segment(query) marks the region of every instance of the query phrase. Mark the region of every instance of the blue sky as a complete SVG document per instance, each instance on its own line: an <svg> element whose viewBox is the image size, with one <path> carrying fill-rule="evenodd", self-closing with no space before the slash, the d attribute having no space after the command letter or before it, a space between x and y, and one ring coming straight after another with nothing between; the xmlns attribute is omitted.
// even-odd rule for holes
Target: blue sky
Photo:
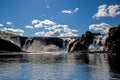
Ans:
<svg viewBox="0 0 120 80"><path fill-rule="evenodd" d="M115 25L120 24L120 0L0 0L0 30L9 31L10 31L16 34L22 34L26 36L70 36L74 36L83 34L84 32L88 30L94 32L99 32L106 33L110 27L114 26Z"/></svg>

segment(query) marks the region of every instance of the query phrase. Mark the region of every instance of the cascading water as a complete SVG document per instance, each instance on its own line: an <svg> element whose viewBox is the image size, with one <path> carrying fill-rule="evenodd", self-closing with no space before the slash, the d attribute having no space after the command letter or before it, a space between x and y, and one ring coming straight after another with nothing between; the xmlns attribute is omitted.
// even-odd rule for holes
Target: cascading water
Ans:
<svg viewBox="0 0 120 80"><path fill-rule="evenodd" d="M27 39L26 39L25 43L22 48L23 51L30 52L38 53L41 52L67 52L66 45L67 47L67 39L65 38L59 39L60 41L60 43L56 42L53 40L55 38L49 38L51 39L47 38L37 38L31 39L33 38L29 38Z"/></svg>
<svg viewBox="0 0 120 80"><path fill-rule="evenodd" d="M65 49L65 40L63 38L63 49Z"/></svg>
<svg viewBox="0 0 120 80"><path fill-rule="evenodd" d="M32 41L33 40L29 38L27 39L26 40L24 46L23 44L22 50L25 51L27 50L28 46L30 46L30 45Z"/></svg>
<svg viewBox="0 0 120 80"><path fill-rule="evenodd" d="M105 42L108 35L98 35L94 37L93 42L89 47L88 46L89 51L104 51L105 47Z"/></svg>
<svg viewBox="0 0 120 80"><path fill-rule="evenodd" d="M35 39L34 40L30 46L28 47L26 51L29 52L39 53L40 52L51 52L59 50L59 49L60 48L55 45L51 44L47 45L47 42L45 40Z"/></svg>

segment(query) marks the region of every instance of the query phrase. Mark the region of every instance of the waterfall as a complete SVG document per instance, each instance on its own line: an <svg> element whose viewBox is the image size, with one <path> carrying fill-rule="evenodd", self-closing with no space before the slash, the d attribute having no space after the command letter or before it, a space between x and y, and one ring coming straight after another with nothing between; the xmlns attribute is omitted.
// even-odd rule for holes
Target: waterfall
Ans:
<svg viewBox="0 0 120 80"><path fill-rule="evenodd" d="M27 39L26 39L25 43L22 48L23 51L32 52L38 53L41 52L54 52L61 51L66 52L67 50L66 51L67 39L66 38L58 39L58 40L60 41L56 41L57 39L55 38L35 38L33 39L29 38Z"/></svg>
<svg viewBox="0 0 120 80"><path fill-rule="evenodd" d="M108 35L98 35L94 37L93 42L89 47L88 46L89 51L104 51L105 47L105 42Z"/></svg>
<svg viewBox="0 0 120 80"><path fill-rule="evenodd" d="M43 52L49 52L58 51L59 49L60 48L55 45L51 44L47 45L47 42L45 40L35 39L34 40L32 43L27 49L28 52L32 52L36 53Z"/></svg>
<svg viewBox="0 0 120 80"><path fill-rule="evenodd" d="M64 51L66 48L66 39L63 39L62 47Z"/></svg>
<svg viewBox="0 0 120 80"><path fill-rule="evenodd" d="M27 50L28 46L30 46L30 45L32 41L33 40L29 38L27 39L26 40L24 46L23 44L22 50L25 51Z"/></svg>

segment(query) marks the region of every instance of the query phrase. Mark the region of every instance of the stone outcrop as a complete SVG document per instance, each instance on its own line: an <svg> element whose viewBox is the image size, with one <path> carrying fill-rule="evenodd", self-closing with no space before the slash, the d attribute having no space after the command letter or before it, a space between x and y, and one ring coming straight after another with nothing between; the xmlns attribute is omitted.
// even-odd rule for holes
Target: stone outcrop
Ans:
<svg viewBox="0 0 120 80"><path fill-rule="evenodd" d="M89 31L86 31L84 35L83 33L81 37L76 39L68 44L68 52L81 51L88 51L88 46L92 43L93 43L94 36L98 35L102 35L99 33L93 33Z"/></svg>
<svg viewBox="0 0 120 80"><path fill-rule="evenodd" d="M120 25L110 28L108 35L108 37L106 41L106 46L108 50L108 59L111 70L113 70L115 72L119 72L120 74L120 62L119 64L120 58Z"/></svg>
<svg viewBox="0 0 120 80"><path fill-rule="evenodd" d="M120 52L120 25L118 25L118 26L110 28L108 35L108 37L106 41L106 47L107 47L109 52L118 53Z"/></svg>
<svg viewBox="0 0 120 80"><path fill-rule="evenodd" d="M11 41L0 38L0 52L18 52L22 51L21 48L12 42Z"/></svg>

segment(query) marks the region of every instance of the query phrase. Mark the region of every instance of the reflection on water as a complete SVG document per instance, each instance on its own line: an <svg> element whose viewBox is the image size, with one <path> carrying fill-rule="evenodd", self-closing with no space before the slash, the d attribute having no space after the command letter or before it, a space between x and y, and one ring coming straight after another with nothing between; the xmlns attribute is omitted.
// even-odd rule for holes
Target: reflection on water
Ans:
<svg viewBox="0 0 120 80"><path fill-rule="evenodd" d="M70 55L62 54L53 55L49 54L26 54L28 55L24 54L23 56L15 58L1 58L0 65L0 80L118 80L119 78L119 76L118 75L111 72L110 72L108 63L106 54L102 53L98 53L92 54L83 53L83 54Z"/></svg>

